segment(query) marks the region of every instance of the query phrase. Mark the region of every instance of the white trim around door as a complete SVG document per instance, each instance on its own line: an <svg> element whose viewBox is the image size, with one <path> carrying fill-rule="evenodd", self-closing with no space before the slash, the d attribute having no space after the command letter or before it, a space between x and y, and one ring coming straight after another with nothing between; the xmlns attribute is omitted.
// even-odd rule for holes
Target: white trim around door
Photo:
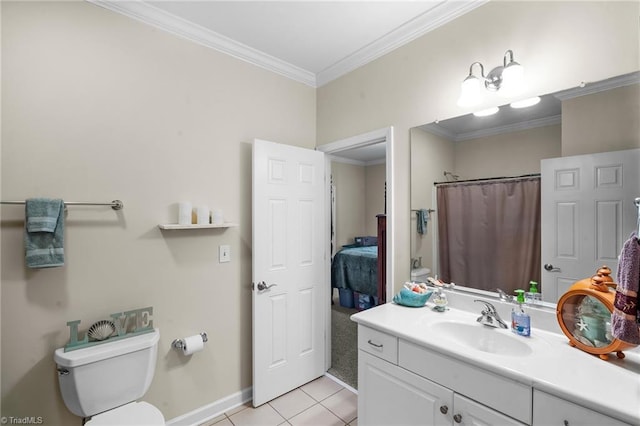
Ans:
<svg viewBox="0 0 640 426"><path fill-rule="evenodd" d="M386 300L390 301L393 296L393 279L395 272L394 262L395 244L393 220L395 216L395 201L392 182L394 158L393 125L384 128L317 146L316 149L326 154L338 155L342 151L350 150L356 148L381 143L386 143L386 194L387 236L386 280L387 284L386 293ZM326 371L331 365L331 305L327 303L326 346L327 353L326 360ZM327 178L326 189L327 199L326 208L331 209L330 196L330 179ZM331 256L326 256L327 277L330 281L331 273ZM331 159L329 155L325 157L325 169L329 172ZM326 216L326 229L330 229L330 210ZM331 253L330 247L326 248L326 253Z"/></svg>

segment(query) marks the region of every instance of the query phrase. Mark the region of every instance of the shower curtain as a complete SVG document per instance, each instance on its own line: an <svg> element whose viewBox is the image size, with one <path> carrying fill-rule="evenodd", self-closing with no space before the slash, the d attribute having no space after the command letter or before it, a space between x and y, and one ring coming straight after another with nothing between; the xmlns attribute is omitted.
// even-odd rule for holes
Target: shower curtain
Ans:
<svg viewBox="0 0 640 426"><path fill-rule="evenodd" d="M495 291L498 287L511 295L518 288L528 291L530 280L540 283L541 239L540 218L541 214L540 195L540 178L536 176L495 180L444 183L436 185L438 214L439 276L444 281L479 289Z"/></svg>

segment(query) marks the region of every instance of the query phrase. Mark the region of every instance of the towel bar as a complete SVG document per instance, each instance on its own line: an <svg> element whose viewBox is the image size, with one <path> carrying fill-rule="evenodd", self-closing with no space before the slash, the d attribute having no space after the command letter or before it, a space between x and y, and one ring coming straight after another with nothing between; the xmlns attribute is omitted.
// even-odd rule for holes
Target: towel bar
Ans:
<svg viewBox="0 0 640 426"><path fill-rule="evenodd" d="M113 200L112 202L106 203L84 202L64 202L65 206L72 205L95 205L99 206L100 205L111 206L115 210L119 210L123 209L124 205L121 200ZM25 201L0 201L0 204L25 204Z"/></svg>

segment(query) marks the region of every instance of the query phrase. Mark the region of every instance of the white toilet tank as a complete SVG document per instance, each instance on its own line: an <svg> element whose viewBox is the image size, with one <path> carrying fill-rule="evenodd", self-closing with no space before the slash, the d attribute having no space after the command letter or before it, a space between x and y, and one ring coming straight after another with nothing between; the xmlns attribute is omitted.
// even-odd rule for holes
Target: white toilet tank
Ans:
<svg viewBox="0 0 640 426"><path fill-rule="evenodd" d="M54 359L58 367L59 384L64 401L69 410L78 416L87 417L106 411L139 399L146 393L152 381L156 366L159 331L155 328L152 332L96 345L91 347L64 352L64 348L56 349Z"/></svg>

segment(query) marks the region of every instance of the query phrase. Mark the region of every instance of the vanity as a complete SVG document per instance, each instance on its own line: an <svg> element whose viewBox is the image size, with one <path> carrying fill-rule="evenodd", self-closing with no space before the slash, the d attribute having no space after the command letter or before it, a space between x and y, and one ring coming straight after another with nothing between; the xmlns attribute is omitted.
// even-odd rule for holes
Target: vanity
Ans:
<svg viewBox="0 0 640 426"><path fill-rule="evenodd" d="M431 302L424 307L414 308L388 303L353 315L351 319L358 323L358 424L363 425L526 425L545 426L606 425L640 425L640 352L637 348L625 352L625 359L611 358L606 361L572 347L558 326L553 308L526 308L532 319L531 337L516 336L510 329L492 328L476 322L483 305L473 301L479 299L492 303L504 321L510 323L511 304L495 299L462 292L446 290L450 308L444 312L433 311Z"/></svg>

